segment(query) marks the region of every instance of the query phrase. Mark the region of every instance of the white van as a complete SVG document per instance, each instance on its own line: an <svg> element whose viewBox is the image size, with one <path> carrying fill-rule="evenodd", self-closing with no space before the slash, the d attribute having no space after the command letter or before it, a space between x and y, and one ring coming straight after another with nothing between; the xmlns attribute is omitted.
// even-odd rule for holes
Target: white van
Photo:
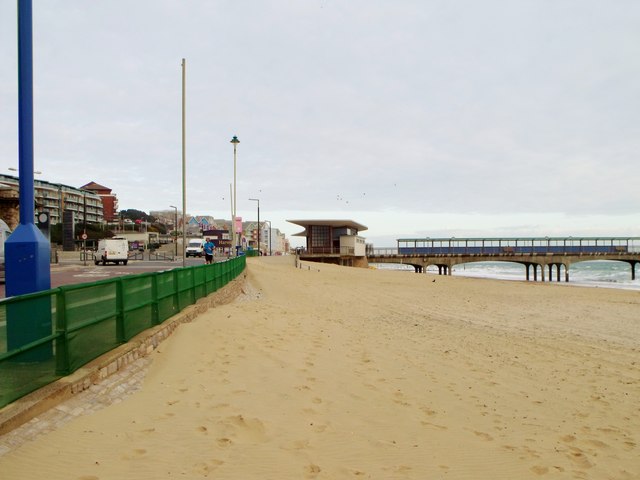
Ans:
<svg viewBox="0 0 640 480"><path fill-rule="evenodd" d="M0 220L0 282L3 283L5 282L5 242L11 233L11 231L7 224L2 220Z"/></svg>
<svg viewBox="0 0 640 480"><path fill-rule="evenodd" d="M127 239L119 237L114 237L110 239L99 240L97 249L94 254L94 262L96 266L101 263L104 265L109 262L117 264L121 262L125 265L127 265L128 259L128 252L129 248Z"/></svg>
<svg viewBox="0 0 640 480"><path fill-rule="evenodd" d="M185 252L186 257L192 256L196 257L203 257L203 251L204 239L189 239L187 245Z"/></svg>

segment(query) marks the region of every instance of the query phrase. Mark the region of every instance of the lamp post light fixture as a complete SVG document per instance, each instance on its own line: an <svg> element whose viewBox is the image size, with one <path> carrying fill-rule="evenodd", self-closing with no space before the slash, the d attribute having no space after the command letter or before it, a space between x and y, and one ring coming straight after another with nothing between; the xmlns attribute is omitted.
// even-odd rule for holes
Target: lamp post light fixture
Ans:
<svg viewBox="0 0 640 480"><path fill-rule="evenodd" d="M233 246L236 256L238 252L237 243L236 225L237 203L236 178L237 178L237 146L240 142L237 137L238 136L233 136L232 140L229 142L233 144L233 176L234 174L233 183L233 203L232 222L233 242Z"/></svg>
<svg viewBox="0 0 640 480"><path fill-rule="evenodd" d="M257 203L258 233L257 239L258 251L258 256L262 255L261 254L260 233L260 203L259 199L249 198L250 201L256 201Z"/></svg>
<svg viewBox="0 0 640 480"><path fill-rule="evenodd" d="M17 169L13 167L8 167L8 170L16 172L18 172L18 169ZM35 169L33 173L36 175L42 174L43 173L39 171L35 171Z"/></svg>
<svg viewBox="0 0 640 480"><path fill-rule="evenodd" d="M177 259L178 251L178 230L177 228L178 224L178 220L177 207L175 206L170 205L170 208L173 208L175 211L175 219L174 228L175 236L174 234L175 250L175 256Z"/></svg>

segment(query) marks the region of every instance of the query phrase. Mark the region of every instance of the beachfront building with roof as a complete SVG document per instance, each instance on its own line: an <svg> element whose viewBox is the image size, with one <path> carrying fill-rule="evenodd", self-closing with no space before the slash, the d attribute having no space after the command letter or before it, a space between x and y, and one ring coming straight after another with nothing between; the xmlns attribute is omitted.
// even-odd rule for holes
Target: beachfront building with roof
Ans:
<svg viewBox="0 0 640 480"><path fill-rule="evenodd" d="M300 259L325 263L330 263L347 266L368 267L365 238L359 236L359 232L367 230L367 227L352 220L326 219L310 220L286 220L289 222L300 226L305 229L293 236L306 237L306 246L298 252Z"/></svg>

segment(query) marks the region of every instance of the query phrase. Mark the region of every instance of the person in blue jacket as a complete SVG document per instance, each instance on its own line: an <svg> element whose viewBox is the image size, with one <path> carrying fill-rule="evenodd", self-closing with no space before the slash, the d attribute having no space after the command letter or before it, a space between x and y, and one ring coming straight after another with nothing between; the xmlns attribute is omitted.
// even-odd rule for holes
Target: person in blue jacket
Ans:
<svg viewBox="0 0 640 480"><path fill-rule="evenodd" d="M203 247L204 252L205 256L205 264L211 264L213 263L213 259L214 251L215 246L213 242L211 242L210 238L206 238L206 241Z"/></svg>

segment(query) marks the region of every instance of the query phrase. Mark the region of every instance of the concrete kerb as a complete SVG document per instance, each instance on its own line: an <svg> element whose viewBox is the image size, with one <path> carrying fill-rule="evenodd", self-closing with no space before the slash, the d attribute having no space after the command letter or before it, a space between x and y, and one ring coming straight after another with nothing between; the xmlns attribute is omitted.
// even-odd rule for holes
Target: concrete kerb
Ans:
<svg viewBox="0 0 640 480"><path fill-rule="evenodd" d="M246 271L219 290L206 297L200 299L194 304L157 326L144 331L126 343L88 363L69 376L64 377L31 393L0 409L0 435L5 434L43 413L107 378L135 361L152 353L162 341L169 337L180 324L193 321L197 317L211 308L231 302L242 293L246 280Z"/></svg>

